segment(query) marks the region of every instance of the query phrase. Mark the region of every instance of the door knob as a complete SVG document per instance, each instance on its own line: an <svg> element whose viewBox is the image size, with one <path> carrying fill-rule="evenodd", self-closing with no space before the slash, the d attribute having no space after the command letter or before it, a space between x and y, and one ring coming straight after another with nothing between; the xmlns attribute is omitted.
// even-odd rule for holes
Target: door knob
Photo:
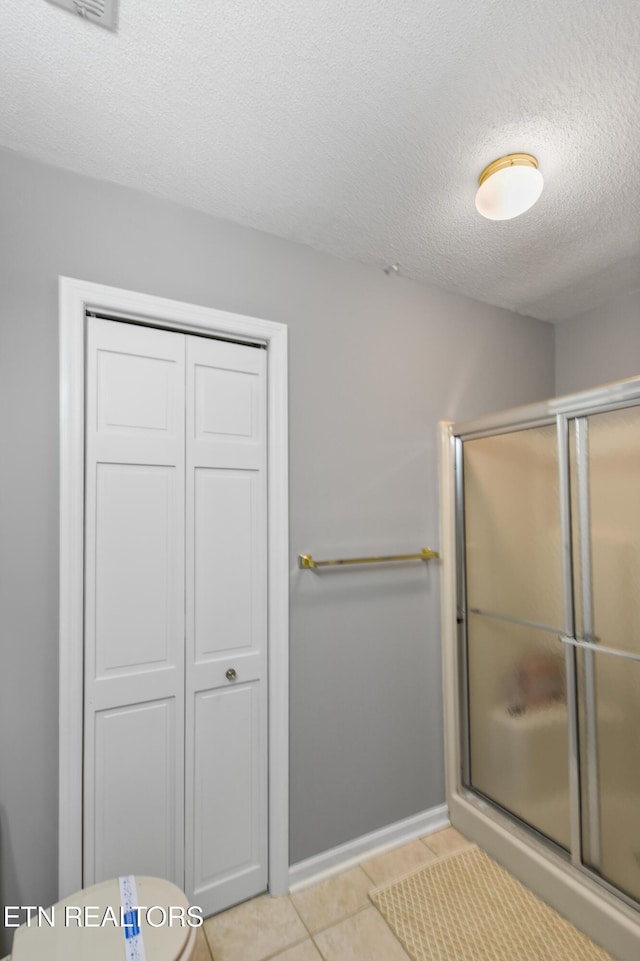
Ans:
<svg viewBox="0 0 640 961"><path fill-rule="evenodd" d="M228 680L231 681L235 680L237 676L236 670L234 668L230 668L226 671L225 675Z"/></svg>

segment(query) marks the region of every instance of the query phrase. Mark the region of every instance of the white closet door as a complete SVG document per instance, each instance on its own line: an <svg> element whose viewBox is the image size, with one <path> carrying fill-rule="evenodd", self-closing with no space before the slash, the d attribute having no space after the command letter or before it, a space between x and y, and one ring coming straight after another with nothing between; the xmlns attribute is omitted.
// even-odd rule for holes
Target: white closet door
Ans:
<svg viewBox="0 0 640 961"><path fill-rule="evenodd" d="M182 885L184 874L184 365L185 336L116 322L88 319L86 441L85 725L84 730L84 886L118 875L134 873L164 877Z"/></svg>
<svg viewBox="0 0 640 961"><path fill-rule="evenodd" d="M262 349L187 336L186 609L186 894L209 915L267 889L267 774L266 411L266 352Z"/></svg>

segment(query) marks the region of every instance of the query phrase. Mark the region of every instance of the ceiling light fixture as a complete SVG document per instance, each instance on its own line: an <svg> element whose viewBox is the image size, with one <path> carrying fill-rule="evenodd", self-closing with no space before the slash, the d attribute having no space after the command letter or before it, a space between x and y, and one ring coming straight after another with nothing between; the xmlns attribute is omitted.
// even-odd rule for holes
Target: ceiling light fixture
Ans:
<svg viewBox="0 0 640 961"><path fill-rule="evenodd" d="M537 159L532 155L524 153L513 153L500 158L489 164L481 173L478 181L479 187L476 196L476 209L485 217L492 220L507 220L518 216L533 206L540 196L543 188L543 179L538 167Z"/></svg>

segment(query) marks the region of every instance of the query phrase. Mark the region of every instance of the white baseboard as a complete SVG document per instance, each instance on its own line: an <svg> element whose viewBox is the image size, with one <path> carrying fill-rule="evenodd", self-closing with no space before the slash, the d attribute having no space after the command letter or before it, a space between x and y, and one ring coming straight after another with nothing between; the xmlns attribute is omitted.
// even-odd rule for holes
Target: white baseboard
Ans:
<svg viewBox="0 0 640 961"><path fill-rule="evenodd" d="M449 825L447 804L442 804L368 834L360 837L290 866L289 871L289 887L291 891L296 891L349 869L361 862L402 844L440 829Z"/></svg>

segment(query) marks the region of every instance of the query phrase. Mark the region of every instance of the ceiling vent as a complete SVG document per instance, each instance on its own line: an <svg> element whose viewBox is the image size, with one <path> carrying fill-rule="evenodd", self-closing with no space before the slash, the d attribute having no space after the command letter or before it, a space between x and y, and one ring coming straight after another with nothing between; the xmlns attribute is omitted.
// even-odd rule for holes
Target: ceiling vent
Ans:
<svg viewBox="0 0 640 961"><path fill-rule="evenodd" d="M49 0L47 1L72 12L89 21L115 31L117 26L117 8L118 0Z"/></svg>

